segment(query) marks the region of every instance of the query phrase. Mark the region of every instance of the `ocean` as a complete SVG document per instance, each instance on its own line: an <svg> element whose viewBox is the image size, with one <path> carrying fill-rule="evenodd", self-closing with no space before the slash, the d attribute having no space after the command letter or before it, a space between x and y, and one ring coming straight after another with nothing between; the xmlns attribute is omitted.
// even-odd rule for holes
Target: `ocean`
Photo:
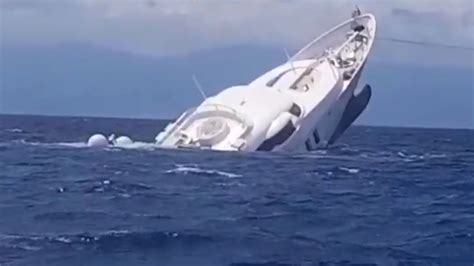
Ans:
<svg viewBox="0 0 474 266"><path fill-rule="evenodd" d="M474 265L474 130L397 128L354 126L331 148L303 153L245 153L160 149L151 144L156 134L169 121L1 115L0 120L0 265L230 265L234 266L299 265ZM105 134L127 135L140 142L127 148L88 149L85 144L90 135L98 132Z"/></svg>

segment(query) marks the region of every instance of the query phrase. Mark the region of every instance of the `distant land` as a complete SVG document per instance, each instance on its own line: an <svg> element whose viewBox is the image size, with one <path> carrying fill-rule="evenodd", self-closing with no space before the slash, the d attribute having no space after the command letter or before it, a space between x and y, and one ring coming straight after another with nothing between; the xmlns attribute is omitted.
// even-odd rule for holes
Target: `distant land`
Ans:
<svg viewBox="0 0 474 266"><path fill-rule="evenodd" d="M26 46L1 46L0 63L0 113L56 115L65 116L88 116L166 119L175 117L188 108L197 104L202 100L191 79L192 74L196 75L209 96L231 85L244 84L286 59L281 48L245 45L201 51L178 57L156 58L80 44L69 44L52 47ZM450 128L474 128L474 84L472 67L428 66L394 63L381 63L381 60L370 60L360 84L368 80L374 90L373 98L364 114L357 120L357 124L369 125Z"/></svg>

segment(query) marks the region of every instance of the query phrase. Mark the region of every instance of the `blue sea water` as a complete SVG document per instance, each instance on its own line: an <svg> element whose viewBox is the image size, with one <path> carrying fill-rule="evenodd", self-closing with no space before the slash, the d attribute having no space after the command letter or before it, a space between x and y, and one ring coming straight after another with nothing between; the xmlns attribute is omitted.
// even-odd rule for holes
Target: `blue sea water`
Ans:
<svg viewBox="0 0 474 266"><path fill-rule="evenodd" d="M0 116L0 265L306 265L474 265L474 130L388 128L355 126L351 128L336 145L328 149L307 153L236 153L158 149L150 143L167 121L19 116ZM142 143L126 148L93 149L85 147L84 141L95 132L125 134Z"/></svg>

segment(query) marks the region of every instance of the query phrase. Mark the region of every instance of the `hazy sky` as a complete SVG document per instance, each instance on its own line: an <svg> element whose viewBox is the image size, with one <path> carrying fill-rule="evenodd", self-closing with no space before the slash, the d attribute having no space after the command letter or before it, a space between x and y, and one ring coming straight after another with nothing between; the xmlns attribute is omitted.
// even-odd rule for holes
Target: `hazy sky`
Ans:
<svg viewBox="0 0 474 266"><path fill-rule="evenodd" d="M134 61L137 68L145 69L146 63L138 67L147 58L154 60L180 58L204 51L210 52L223 47L248 46L269 47L293 51L331 27L347 19L356 3L363 11L375 13L378 23L378 36L474 47L474 1L469 0L136 0L0 0L0 43L3 53L14 50L9 60L3 60L7 54L0 54L0 75L4 73L3 81L0 85L0 112L22 112L22 110L2 109L2 101L16 107L11 91L22 89L37 93L35 79L25 86L23 76L28 77L29 73L16 73L25 70L42 74L40 80L45 87L42 95L58 91L58 80L49 72L40 71L43 66L8 65L4 62L24 61L28 50L51 62L51 68L62 69L69 64L81 64L86 61L69 61L73 52L55 53L54 49L65 44L72 44L119 52L115 54L105 53L108 61L102 59L103 53L97 51L97 58L91 59L88 66L105 66L111 57L126 57L131 54L141 58ZM421 125L452 125L474 125L473 116L474 87L472 51L430 47L411 47L387 43L379 39L370 60L387 68L376 67L375 72L366 71L369 78L375 79L380 87L364 121L373 124L389 124L385 111L400 109L397 105L407 103L407 98L411 98L412 106L405 110L407 117L392 114L390 118L398 124ZM442 75L428 81L413 83L417 79L430 79L429 74L422 77L412 75L416 68L423 69L440 67ZM98 79L96 76L83 76L76 81L72 74L70 82L78 86L70 94L81 96L80 86L84 80ZM51 104L45 100L39 105L45 113L71 113L67 105L53 111L48 109ZM410 70L391 68L396 65L410 65ZM127 68L110 76L127 76ZM147 83L144 78L141 88L160 85ZM414 100L421 96L426 100L418 105ZM442 117L436 113L444 103L444 109ZM247 61L248 66L262 59L256 56L253 62ZM176 93L175 101L190 102L179 98ZM414 113L426 112L418 118ZM231 75L224 70L220 69L223 75ZM181 109L177 108L173 113L180 113ZM117 105L123 106L123 102L117 101ZM416 92L416 87L425 90ZM67 90L63 98L68 99ZM112 88L106 88L109 95ZM35 99L28 99L35 105ZM428 94L431 89L434 95Z"/></svg>
<svg viewBox="0 0 474 266"><path fill-rule="evenodd" d="M1 0L1 41L5 43L53 44L67 42L82 42L149 55L168 55L186 53L191 51L238 44L256 44L284 46L290 49L300 46L335 24L347 19L354 5L358 4L363 10L376 14L380 29L380 35L418 40L451 43L471 46L474 42L474 16L473 0L270 0ZM399 59L399 55L391 56L393 60Z"/></svg>

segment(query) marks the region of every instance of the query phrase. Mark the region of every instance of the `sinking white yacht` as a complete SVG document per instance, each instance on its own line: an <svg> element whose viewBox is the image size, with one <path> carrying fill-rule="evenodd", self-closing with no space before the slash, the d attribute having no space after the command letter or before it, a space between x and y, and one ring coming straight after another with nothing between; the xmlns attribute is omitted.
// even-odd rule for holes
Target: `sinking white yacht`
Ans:
<svg viewBox="0 0 474 266"><path fill-rule="evenodd" d="M310 43L293 56L285 63L269 71L248 84L228 88L214 96L207 98L197 107L187 111L156 136L156 144L167 147L178 147L238 151L288 151L311 150L330 144L337 140L362 112L368 104L371 94L370 86L366 85L356 93L358 82L373 44L376 32L376 20L372 14L362 14L356 11L351 19L335 27Z"/></svg>

